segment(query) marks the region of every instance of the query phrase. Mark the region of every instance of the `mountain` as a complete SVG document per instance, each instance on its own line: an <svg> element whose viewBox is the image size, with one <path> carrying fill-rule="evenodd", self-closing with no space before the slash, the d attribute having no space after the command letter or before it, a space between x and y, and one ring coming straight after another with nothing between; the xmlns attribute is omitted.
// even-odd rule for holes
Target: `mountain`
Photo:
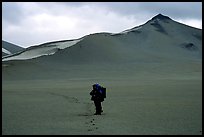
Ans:
<svg viewBox="0 0 204 137"><path fill-rule="evenodd" d="M25 49L21 47L16 45L9 42L3 41L2 39L2 58L3 56L12 55L13 54L24 50Z"/></svg>
<svg viewBox="0 0 204 137"><path fill-rule="evenodd" d="M22 60L34 58L46 55L51 55L57 53L60 49L64 49L68 51L76 49L78 46L79 50L77 52L83 57L77 60L82 60L89 57L87 56L96 56L95 50L101 51L97 55L98 58L100 53L101 56L100 59L104 59L107 58L107 60L115 58L118 59L123 59L127 58L132 60L133 58L138 59L133 52L136 50L144 50L144 49L149 51L151 48L151 52L157 52L158 50L162 50L162 52L166 57L170 53L169 50L174 50L178 48L179 52L181 50L182 54L190 54L199 58L201 58L202 45L201 47L202 35L201 30L187 26L183 24L177 22L168 17L161 14L154 17L146 23L137 27L124 31L120 33L113 34L109 33L100 33L92 34L76 40L67 40L63 41L51 42L36 46L31 47L20 53L4 59L3 60ZM133 55L132 57L126 57L128 52L128 56ZM69 58L73 61L73 56ZM67 56L72 56L71 54L67 54ZM108 55L103 55L102 53L106 54ZM59 54L55 56L60 56ZM114 57L111 56L114 54ZM88 47L85 45L89 45ZM83 56L81 52L83 52Z"/></svg>
<svg viewBox="0 0 204 137"><path fill-rule="evenodd" d="M175 21L167 16L159 14L144 24L118 33L99 33L91 34L75 40L69 40L45 43L40 45L30 47L19 53L3 58L3 62L7 64L11 63L16 65L16 67L21 64L33 66L30 70L36 67L35 71L43 69L51 68L54 70L61 72L70 69L75 65L86 65L85 68L91 71L91 68L95 70L98 69L105 68L109 70L115 71L114 65L118 67L119 63L121 69L126 69L125 66L133 69L128 71L134 71L134 67L138 68L144 65L150 65L148 69L152 68L151 64L158 65L158 68L166 63L180 64L180 71L182 71L182 67L189 64L189 62L200 62L202 59L202 30L185 25ZM101 64L99 68L97 68L98 64ZM41 68L38 67L40 64Z"/></svg>

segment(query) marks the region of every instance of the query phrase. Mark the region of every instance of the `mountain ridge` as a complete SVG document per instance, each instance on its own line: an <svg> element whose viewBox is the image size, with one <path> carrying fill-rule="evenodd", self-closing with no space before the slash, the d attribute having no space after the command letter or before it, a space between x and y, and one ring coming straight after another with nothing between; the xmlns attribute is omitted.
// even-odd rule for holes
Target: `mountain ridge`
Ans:
<svg viewBox="0 0 204 137"><path fill-rule="evenodd" d="M35 50L39 50L38 56L37 54L35 59L40 57L44 59L45 58L52 58L52 60L56 60L55 57L67 58L67 61L75 62L74 59L79 62L82 60L86 61L95 62L92 60L99 61L119 61L121 60L128 61L128 59L137 60L140 58L145 58L144 54L158 54L156 50L161 50L165 56L169 58L170 56L168 52L172 50L174 53L174 49L179 50L175 52L182 51L182 55L190 54L193 56L197 51L197 56L201 56L202 52L201 40L202 34L200 30L188 27L173 20L167 16L161 15L163 14L158 14L144 24L139 26L134 27L131 29L126 30L119 33L98 33L90 34L78 39L70 40L56 41L45 43L35 46L28 48L24 51L15 55L11 55L11 57L3 58L3 61L9 59L14 58L27 53L31 54L31 52ZM66 42L75 42L70 46L65 46L64 51L59 47L63 44L66 45ZM193 45L194 51L188 49L189 45ZM141 51L141 53L137 51L137 55L134 54L135 50ZM167 49L166 50L164 46L160 46L161 44L166 45ZM40 47L45 51L40 51ZM43 49L45 47L49 50ZM189 50L184 51L185 48ZM51 56L45 56L49 54ZM51 47L50 49L47 47ZM32 59L32 57L29 58Z"/></svg>

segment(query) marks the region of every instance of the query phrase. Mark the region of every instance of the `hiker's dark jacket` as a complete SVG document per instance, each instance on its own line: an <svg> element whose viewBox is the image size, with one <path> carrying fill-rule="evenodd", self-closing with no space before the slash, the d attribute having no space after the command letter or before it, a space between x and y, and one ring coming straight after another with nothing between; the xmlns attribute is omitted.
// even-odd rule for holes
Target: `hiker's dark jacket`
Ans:
<svg viewBox="0 0 204 137"><path fill-rule="evenodd" d="M101 92L96 90L96 89L93 89L90 93L91 97L92 95L91 100L96 101L100 101L100 102L104 101L104 99L101 93L99 93Z"/></svg>

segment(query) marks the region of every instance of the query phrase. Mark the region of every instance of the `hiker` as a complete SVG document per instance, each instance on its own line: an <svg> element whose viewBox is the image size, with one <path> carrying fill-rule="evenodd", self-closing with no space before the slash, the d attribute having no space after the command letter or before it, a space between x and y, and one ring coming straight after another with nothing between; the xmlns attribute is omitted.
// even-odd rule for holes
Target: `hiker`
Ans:
<svg viewBox="0 0 204 137"><path fill-rule="evenodd" d="M93 87L93 89L90 93L91 97L92 95L91 100L94 101L95 106L96 110L95 114L93 115L101 115L101 112L103 112L101 102L103 102L105 97L103 93L101 92L103 92L105 88L102 87L98 84L94 84Z"/></svg>

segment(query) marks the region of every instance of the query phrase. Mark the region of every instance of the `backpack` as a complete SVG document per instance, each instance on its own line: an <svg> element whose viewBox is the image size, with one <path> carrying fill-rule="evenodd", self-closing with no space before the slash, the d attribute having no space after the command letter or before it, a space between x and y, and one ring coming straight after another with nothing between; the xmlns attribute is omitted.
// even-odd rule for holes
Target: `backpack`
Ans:
<svg viewBox="0 0 204 137"><path fill-rule="evenodd" d="M101 88L102 97L105 98L106 98L106 88L102 87Z"/></svg>
<svg viewBox="0 0 204 137"><path fill-rule="evenodd" d="M103 98L106 98L106 88L105 88L98 84L94 84L96 85L98 90L102 95Z"/></svg>

